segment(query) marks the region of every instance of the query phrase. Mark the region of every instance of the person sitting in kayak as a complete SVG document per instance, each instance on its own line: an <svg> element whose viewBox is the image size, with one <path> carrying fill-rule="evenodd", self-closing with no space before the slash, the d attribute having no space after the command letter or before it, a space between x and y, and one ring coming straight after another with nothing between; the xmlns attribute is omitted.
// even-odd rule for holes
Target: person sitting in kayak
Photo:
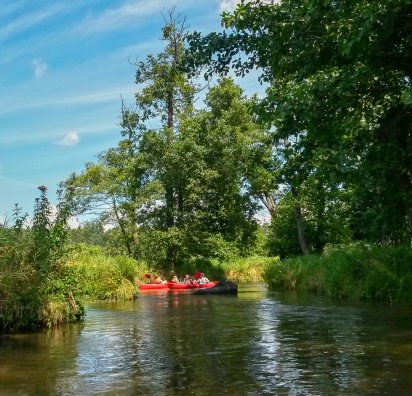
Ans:
<svg viewBox="0 0 412 396"><path fill-rule="evenodd" d="M209 280L202 272L201 275L199 279L198 280L198 284L202 284L201 285L209 283Z"/></svg>
<svg viewBox="0 0 412 396"><path fill-rule="evenodd" d="M174 275L171 280L171 282L176 283L180 283L179 279L178 279L177 275Z"/></svg>
<svg viewBox="0 0 412 396"><path fill-rule="evenodd" d="M191 281L190 275L186 274L184 277L183 282L185 284L192 284L192 279Z"/></svg>
<svg viewBox="0 0 412 396"><path fill-rule="evenodd" d="M154 277L153 283L156 284L162 284L167 283L167 281L162 279L163 278L159 275L158 275Z"/></svg>
<svg viewBox="0 0 412 396"><path fill-rule="evenodd" d="M200 278L201 278L202 274L201 272L197 272L193 275L194 281L194 283L198 283Z"/></svg>

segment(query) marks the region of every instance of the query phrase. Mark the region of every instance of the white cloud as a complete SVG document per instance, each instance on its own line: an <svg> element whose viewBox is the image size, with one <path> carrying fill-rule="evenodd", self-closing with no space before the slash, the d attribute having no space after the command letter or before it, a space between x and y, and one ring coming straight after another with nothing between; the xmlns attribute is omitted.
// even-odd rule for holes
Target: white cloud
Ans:
<svg viewBox="0 0 412 396"><path fill-rule="evenodd" d="M240 0L221 0L219 6L219 12L229 11L233 11L240 2Z"/></svg>
<svg viewBox="0 0 412 396"><path fill-rule="evenodd" d="M68 133L62 138L62 139L57 142L57 144L65 146L72 146L77 144L79 140L79 136L77 132L76 131L72 131Z"/></svg>
<svg viewBox="0 0 412 396"><path fill-rule="evenodd" d="M220 0L219 9L220 13L221 13L225 11L230 11L228 12L234 11L234 10L239 3L240 5L240 0ZM279 4L281 0L264 0L263 3L275 5L273 4ZM246 4L250 0L245 0Z"/></svg>
<svg viewBox="0 0 412 396"><path fill-rule="evenodd" d="M35 185L31 182L27 182L20 180L16 180L16 178L8 177L7 177L0 175L0 179L2 182L2 187L6 187L4 188L5 192L9 186L13 187L14 186L21 187L25 189L31 189L35 188Z"/></svg>
<svg viewBox="0 0 412 396"><path fill-rule="evenodd" d="M42 79L44 76L48 68L48 65L41 59L34 59L32 62L33 69L34 73L36 79Z"/></svg>
<svg viewBox="0 0 412 396"><path fill-rule="evenodd" d="M125 85L92 92L83 92L75 90L69 91L66 87L62 87L65 91L65 96L59 96L55 94L51 94L45 99L41 98L41 99L29 97L19 102L5 98L0 98L0 115L8 114L14 112L20 112L38 108L56 108L62 106L68 107L72 106L91 105L101 103L120 103L120 97L130 97L132 98L136 91L135 86L128 84L130 85Z"/></svg>
<svg viewBox="0 0 412 396"><path fill-rule="evenodd" d="M45 143L58 136L66 136L64 130L59 130L54 126L46 128L40 127L33 129L21 129L12 134L7 135L5 134L0 134L0 145L11 145L16 144L21 145L34 144L42 142ZM86 125L80 129L80 135L105 134L112 133L120 129L113 119L107 118L109 119L102 119L101 122L90 124L92 125ZM55 141L55 144L62 145L64 144L64 137L59 140Z"/></svg>
<svg viewBox="0 0 412 396"><path fill-rule="evenodd" d="M10 18L11 15L17 10L18 10L21 5L16 1L15 2L2 5L1 9L0 10L0 17L4 17L5 16Z"/></svg>

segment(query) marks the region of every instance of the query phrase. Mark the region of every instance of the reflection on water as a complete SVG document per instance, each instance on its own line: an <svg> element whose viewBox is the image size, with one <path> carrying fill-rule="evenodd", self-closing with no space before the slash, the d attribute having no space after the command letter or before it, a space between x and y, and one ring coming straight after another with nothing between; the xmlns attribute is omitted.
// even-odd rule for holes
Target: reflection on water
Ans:
<svg viewBox="0 0 412 396"><path fill-rule="evenodd" d="M412 382L409 376L412 371L412 321L409 308L400 308L366 305L337 304L319 297L301 296L291 293L270 293L261 284L240 288L238 296L196 296L188 294L149 293L132 302L116 303L95 303L88 306L85 323L44 332L0 337L0 395L265 395L360 395L375 394L402 395L410 394Z"/></svg>

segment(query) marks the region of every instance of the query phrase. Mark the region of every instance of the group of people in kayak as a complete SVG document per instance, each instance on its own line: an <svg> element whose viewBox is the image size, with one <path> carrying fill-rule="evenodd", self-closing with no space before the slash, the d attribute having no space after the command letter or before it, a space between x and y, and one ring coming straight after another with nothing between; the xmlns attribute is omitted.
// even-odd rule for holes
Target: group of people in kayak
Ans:
<svg viewBox="0 0 412 396"><path fill-rule="evenodd" d="M186 274L182 280L180 280L175 274L171 280L171 282L175 283L192 284L196 284L200 285L209 283L209 279L202 273L201 272L197 272L192 276Z"/></svg>
<svg viewBox="0 0 412 396"><path fill-rule="evenodd" d="M201 285L209 283L209 279L203 274L205 273L197 272L192 276L186 274L181 281L176 274L174 275L170 281L170 282L174 283L193 284ZM155 275L145 274L145 278L149 280L150 283L157 284L162 284L167 283L167 280L165 280L159 275Z"/></svg>

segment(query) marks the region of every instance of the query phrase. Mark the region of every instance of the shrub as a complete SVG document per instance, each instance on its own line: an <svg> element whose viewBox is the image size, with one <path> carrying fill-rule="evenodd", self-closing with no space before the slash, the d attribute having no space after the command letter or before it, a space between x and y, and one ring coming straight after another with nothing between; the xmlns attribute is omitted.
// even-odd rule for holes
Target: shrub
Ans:
<svg viewBox="0 0 412 396"><path fill-rule="evenodd" d="M70 215L71 203L71 192L59 192L59 202L56 215L51 217L51 207L46 195L47 188L40 185L41 197L36 199L32 226L28 227L25 223L27 215L21 215L21 209L16 205L13 216L15 226L11 227L3 226L0 230L0 324L5 331L44 326L49 326L81 318L83 314L83 310L80 304L73 299L69 301L68 295L72 293L75 281L66 270L64 264L67 227L67 221Z"/></svg>
<svg viewBox="0 0 412 396"><path fill-rule="evenodd" d="M129 299L133 298L137 291L137 287L144 275L149 269L147 265L125 256L107 256L102 248L95 246L89 246L82 244L72 246L67 266L78 281L78 293L90 299Z"/></svg>
<svg viewBox="0 0 412 396"><path fill-rule="evenodd" d="M265 274L269 269L271 267L276 265L279 261L279 257L271 257L251 256L253 257L239 258L229 261L225 261L220 264L227 278L232 281L239 283L259 283L265 281Z"/></svg>
<svg viewBox="0 0 412 396"><path fill-rule="evenodd" d="M354 300L367 299L390 302L394 301L405 302L412 302L412 268L410 264L412 260L412 250L410 246L396 247L388 247L354 244L344 246L328 247L322 255L315 255L290 259L269 268L265 275L270 287L274 289L290 289L312 291L338 298L342 297Z"/></svg>

